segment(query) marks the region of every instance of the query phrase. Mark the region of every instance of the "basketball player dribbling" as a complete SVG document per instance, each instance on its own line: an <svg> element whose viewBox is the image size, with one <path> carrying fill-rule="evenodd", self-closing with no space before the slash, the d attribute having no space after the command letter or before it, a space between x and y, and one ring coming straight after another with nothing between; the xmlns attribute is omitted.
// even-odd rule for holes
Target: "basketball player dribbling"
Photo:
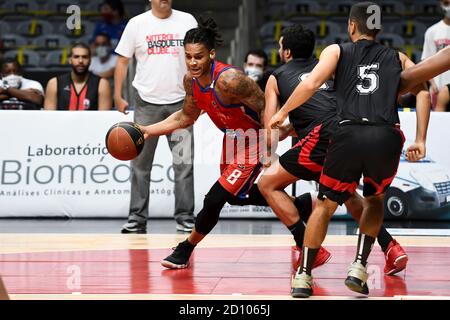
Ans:
<svg viewBox="0 0 450 320"><path fill-rule="evenodd" d="M186 94L183 110L175 113L163 121L149 126L141 126L145 138L168 134L177 129L188 127L196 121L202 111L206 112L216 126L225 133L223 143L222 157L220 166L221 176L206 195L203 203L203 207L197 216L194 229L186 240L178 244L173 253L160 263L165 267L173 269L187 268L190 257L196 245L212 230L219 220L220 211L227 202L233 205L253 205L268 206L254 181L263 168L260 162L260 144L263 138L260 134L261 125L260 116L264 109L264 94L255 82L249 78L240 70L234 67L215 60L215 48L221 42L216 23L211 19L200 22L199 27L188 31L184 39L185 55L188 72L184 79ZM319 265L325 263L329 254L323 247L320 253L326 258L318 259ZM248 132L254 132L254 137L248 138L244 135ZM314 267L318 266L317 262Z"/></svg>

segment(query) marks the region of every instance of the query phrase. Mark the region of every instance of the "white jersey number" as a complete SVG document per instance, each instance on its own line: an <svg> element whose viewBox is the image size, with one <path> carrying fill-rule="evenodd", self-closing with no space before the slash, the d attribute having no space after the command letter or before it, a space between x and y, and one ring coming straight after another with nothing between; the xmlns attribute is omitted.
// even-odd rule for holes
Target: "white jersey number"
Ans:
<svg viewBox="0 0 450 320"><path fill-rule="evenodd" d="M379 77L376 71L380 70L379 69L379 64L377 63L375 64L358 66L358 76L360 81L356 88L360 95L366 95L373 94L379 87Z"/></svg>
<svg viewBox="0 0 450 320"><path fill-rule="evenodd" d="M242 171L236 169L228 176L227 180L232 186L237 181L242 174Z"/></svg>
<svg viewBox="0 0 450 320"><path fill-rule="evenodd" d="M304 73L299 76L299 81L301 82L305 80L310 74L311 73ZM321 90L329 90L329 86L327 82L326 82L318 89Z"/></svg>

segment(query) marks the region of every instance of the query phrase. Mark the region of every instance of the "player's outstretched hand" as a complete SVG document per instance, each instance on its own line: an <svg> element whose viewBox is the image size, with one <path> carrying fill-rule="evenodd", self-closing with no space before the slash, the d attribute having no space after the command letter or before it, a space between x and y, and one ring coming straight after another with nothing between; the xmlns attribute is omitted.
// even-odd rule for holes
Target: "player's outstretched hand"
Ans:
<svg viewBox="0 0 450 320"><path fill-rule="evenodd" d="M144 136L144 139L148 139L150 137L150 133L148 127L146 126L138 125L139 128L142 132Z"/></svg>
<svg viewBox="0 0 450 320"><path fill-rule="evenodd" d="M126 114L130 113L127 110L129 105L127 101L125 99L121 98L117 99L115 99L115 105L118 111L122 113Z"/></svg>
<svg viewBox="0 0 450 320"><path fill-rule="evenodd" d="M416 142L415 143L408 147L406 154L406 160L410 162L414 162L424 158L426 154L426 150L425 143L417 142Z"/></svg>
<svg viewBox="0 0 450 320"><path fill-rule="evenodd" d="M271 119L269 122L269 127L272 129L278 129L283 127L288 115L281 110L279 110Z"/></svg>

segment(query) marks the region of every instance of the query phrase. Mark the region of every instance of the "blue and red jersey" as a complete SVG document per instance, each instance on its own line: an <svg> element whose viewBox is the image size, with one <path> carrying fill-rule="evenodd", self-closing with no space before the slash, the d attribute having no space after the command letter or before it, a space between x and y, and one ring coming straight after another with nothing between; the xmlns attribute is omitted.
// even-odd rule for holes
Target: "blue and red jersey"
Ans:
<svg viewBox="0 0 450 320"><path fill-rule="evenodd" d="M211 68L211 84L204 88L200 84L197 79L193 78L192 83L194 101L198 107L206 112L217 127L224 132L228 129L235 130L241 129L245 131L249 129L261 129L259 114L244 104L223 104L215 90L215 85L221 74L227 70L238 67L232 66L218 61L214 61Z"/></svg>
<svg viewBox="0 0 450 320"><path fill-rule="evenodd" d="M220 99L215 89L215 85L221 74L227 70L235 67L223 63L218 61L214 61L211 68L211 82L207 87L203 88L196 78L192 79L193 97L197 107L206 112L217 127L222 131L226 133L223 140L222 154L220 167L221 175L218 181L228 192L238 197L246 197L248 192L261 170L262 166L259 161L260 147L259 129L262 127L260 123L259 114L244 104L224 104ZM235 130L243 130L245 132L253 130L256 135L256 139L242 140L245 146L239 145L239 135L229 133Z"/></svg>

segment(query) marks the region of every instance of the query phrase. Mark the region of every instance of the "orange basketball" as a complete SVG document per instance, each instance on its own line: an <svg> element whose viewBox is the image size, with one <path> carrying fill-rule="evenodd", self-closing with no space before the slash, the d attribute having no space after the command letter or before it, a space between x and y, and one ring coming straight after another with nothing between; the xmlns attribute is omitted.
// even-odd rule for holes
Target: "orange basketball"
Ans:
<svg viewBox="0 0 450 320"><path fill-rule="evenodd" d="M114 158L125 161L134 159L139 155L143 148L144 144L144 136L142 132L136 124L132 122L119 122L111 127L107 133L105 138L106 146L109 152Z"/></svg>

